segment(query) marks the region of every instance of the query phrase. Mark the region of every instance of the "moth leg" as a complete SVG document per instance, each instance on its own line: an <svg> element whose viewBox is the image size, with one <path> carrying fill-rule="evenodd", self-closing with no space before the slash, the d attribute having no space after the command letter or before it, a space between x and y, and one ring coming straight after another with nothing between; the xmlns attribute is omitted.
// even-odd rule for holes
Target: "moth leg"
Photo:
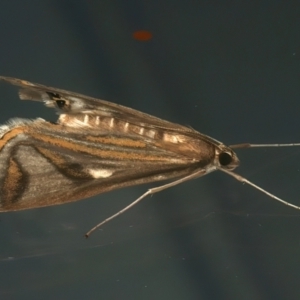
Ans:
<svg viewBox="0 0 300 300"><path fill-rule="evenodd" d="M199 170L201 171L196 171L196 172L184 177L177 180L161 186L149 189L149 190L140 196L140 197L124 208L95 226L86 233L85 236L87 239L90 235L92 235L90 234L103 225L108 222L127 211L147 196L152 195L159 192L179 184L192 179L202 176L206 174L206 170Z"/></svg>

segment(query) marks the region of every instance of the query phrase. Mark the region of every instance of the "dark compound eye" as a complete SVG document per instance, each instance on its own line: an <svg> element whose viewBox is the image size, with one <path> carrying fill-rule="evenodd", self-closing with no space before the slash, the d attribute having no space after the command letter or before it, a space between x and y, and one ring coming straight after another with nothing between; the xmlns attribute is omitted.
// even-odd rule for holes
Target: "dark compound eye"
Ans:
<svg viewBox="0 0 300 300"><path fill-rule="evenodd" d="M56 104L58 108L63 109L66 105L66 101L64 100L56 100Z"/></svg>
<svg viewBox="0 0 300 300"><path fill-rule="evenodd" d="M223 152L224 153L220 153L219 157L219 161L222 166L226 166L229 165L232 161L232 157L229 153Z"/></svg>

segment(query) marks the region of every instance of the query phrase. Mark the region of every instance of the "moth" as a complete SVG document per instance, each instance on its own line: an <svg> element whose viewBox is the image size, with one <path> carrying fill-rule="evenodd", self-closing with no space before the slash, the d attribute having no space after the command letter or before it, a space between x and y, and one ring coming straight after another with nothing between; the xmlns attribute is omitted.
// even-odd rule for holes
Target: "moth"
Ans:
<svg viewBox="0 0 300 300"><path fill-rule="evenodd" d="M28 209L60 204L82 199L120 188L152 182L175 179L169 183L150 189L129 205L97 225L86 234L86 238L95 230L112 219L129 209L147 196L161 191L191 179L203 176L215 170L221 171L244 183L248 184L280 202L296 209L300 209L299 207L281 199L232 171L239 165L239 160L233 149L272 146L299 146L300 144L273 144L269 145L243 144L228 146L193 129L158 118L117 104L83 95L14 78L0 77L1 80L19 87L19 99L41 101L48 107L55 108L60 116L55 124L39 118L34 120L22 119L12 119L0 127L0 212Z"/></svg>

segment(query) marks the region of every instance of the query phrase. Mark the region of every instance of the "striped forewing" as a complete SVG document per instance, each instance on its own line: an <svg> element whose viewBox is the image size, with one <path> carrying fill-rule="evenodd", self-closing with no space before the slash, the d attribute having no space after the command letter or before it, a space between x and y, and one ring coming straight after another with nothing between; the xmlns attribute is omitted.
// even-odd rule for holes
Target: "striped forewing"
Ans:
<svg viewBox="0 0 300 300"><path fill-rule="evenodd" d="M47 106L57 108L60 115L57 123L52 123L39 119L33 121L15 119L0 127L0 211L15 210L52 205L86 198L107 191L127 186L184 176L192 173L212 163L215 153L215 149L220 143L187 127L166 121L117 104L58 89L48 87L13 78L0 77L0 79L21 87L19 94L21 99L44 101Z"/></svg>

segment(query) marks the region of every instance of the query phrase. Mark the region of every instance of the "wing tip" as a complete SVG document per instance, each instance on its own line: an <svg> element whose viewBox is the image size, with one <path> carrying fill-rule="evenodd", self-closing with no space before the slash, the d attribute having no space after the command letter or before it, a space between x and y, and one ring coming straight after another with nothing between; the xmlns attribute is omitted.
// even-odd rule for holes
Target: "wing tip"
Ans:
<svg viewBox="0 0 300 300"><path fill-rule="evenodd" d="M16 78L4 76L0 76L0 80L7 82L14 85L21 86L35 86L35 84L28 81Z"/></svg>

